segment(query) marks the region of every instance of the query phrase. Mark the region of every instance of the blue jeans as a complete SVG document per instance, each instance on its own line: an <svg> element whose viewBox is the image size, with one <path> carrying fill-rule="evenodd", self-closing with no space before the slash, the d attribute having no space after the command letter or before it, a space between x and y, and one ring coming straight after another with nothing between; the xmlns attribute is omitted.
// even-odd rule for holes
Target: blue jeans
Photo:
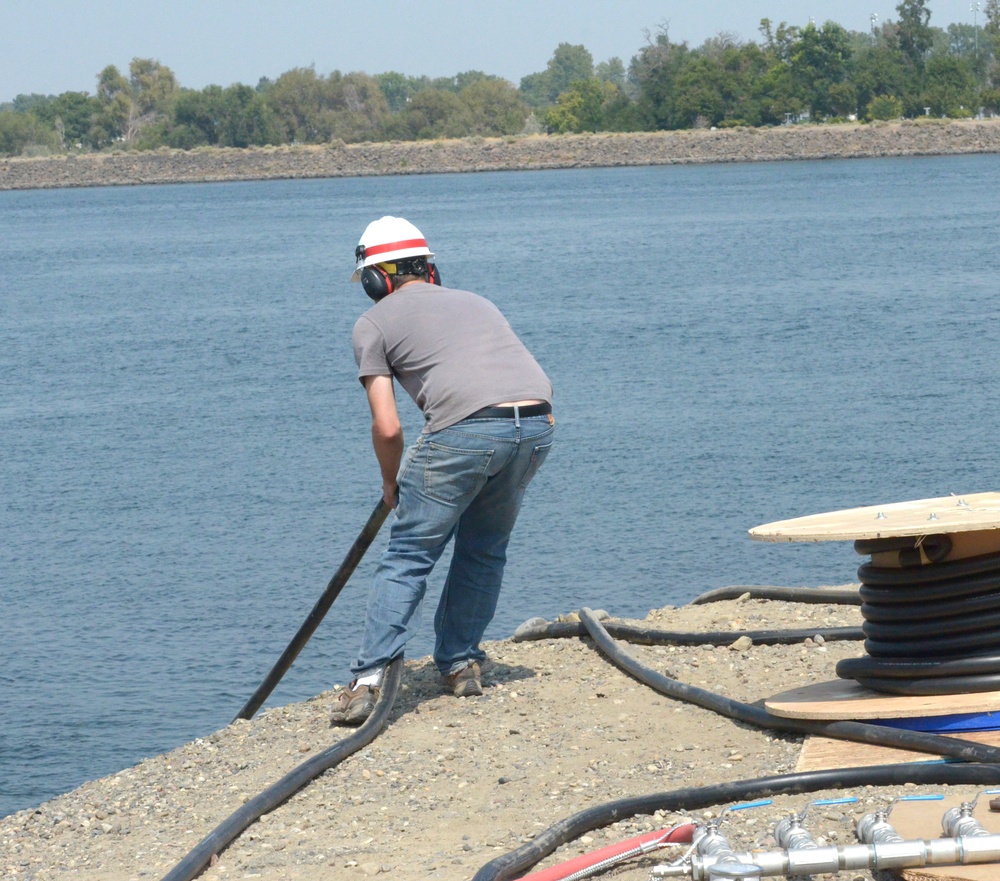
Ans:
<svg viewBox="0 0 1000 881"><path fill-rule="evenodd" d="M426 589L426 579L453 536L455 541L453 556L434 619L436 637L434 659L441 673L448 675L486 657L479 644L496 608L506 559L506 549L526 488L545 459L553 443L554 428L547 416L522 418L468 419L440 431L422 435L406 454L398 476L399 498L388 544L376 572L369 597L362 645L357 661L350 669L356 674L382 666L402 653L418 622L417 614Z"/></svg>

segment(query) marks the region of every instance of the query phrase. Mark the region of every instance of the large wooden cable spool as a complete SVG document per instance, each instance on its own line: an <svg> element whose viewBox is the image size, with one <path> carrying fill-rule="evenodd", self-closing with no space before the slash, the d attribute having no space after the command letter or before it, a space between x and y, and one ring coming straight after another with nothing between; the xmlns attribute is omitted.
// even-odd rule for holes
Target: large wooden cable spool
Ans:
<svg viewBox="0 0 1000 881"><path fill-rule="evenodd" d="M955 694L945 712L961 712L954 702L966 695L1000 692L1000 493L979 493L850 509L771 523L749 530L752 539L772 542L853 540L857 552L872 558L859 568L866 656L839 662L836 675L878 695L897 695L922 698ZM766 704L777 715L799 715L800 700L810 701L800 688L792 699L793 713L781 695ZM821 694L820 703L833 697L829 686Z"/></svg>

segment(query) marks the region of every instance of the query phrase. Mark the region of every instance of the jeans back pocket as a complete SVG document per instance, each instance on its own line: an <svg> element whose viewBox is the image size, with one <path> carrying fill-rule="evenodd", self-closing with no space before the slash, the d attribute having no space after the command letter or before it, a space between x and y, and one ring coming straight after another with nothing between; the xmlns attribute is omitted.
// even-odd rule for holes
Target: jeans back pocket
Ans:
<svg viewBox="0 0 1000 881"><path fill-rule="evenodd" d="M474 496L485 485L494 450L472 449L461 449L430 442L427 447L424 469L423 489L428 496L449 503L454 503L468 496Z"/></svg>

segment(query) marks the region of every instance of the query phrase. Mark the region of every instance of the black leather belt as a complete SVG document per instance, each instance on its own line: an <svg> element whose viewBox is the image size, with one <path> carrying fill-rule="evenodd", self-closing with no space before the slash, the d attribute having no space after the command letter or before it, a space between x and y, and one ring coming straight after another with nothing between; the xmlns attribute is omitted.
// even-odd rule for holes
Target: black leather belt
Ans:
<svg viewBox="0 0 1000 881"><path fill-rule="evenodd" d="M464 419L499 419L514 418L516 410L520 418L524 418L547 415L552 412L551 404L543 403L516 407L512 406L496 407L486 407L471 414Z"/></svg>

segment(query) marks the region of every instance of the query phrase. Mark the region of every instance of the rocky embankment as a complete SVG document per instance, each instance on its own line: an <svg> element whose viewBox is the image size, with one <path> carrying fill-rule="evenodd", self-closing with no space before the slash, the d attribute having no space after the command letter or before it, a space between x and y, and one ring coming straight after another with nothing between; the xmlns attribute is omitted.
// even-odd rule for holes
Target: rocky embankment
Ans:
<svg viewBox="0 0 1000 881"><path fill-rule="evenodd" d="M924 119L904 122L811 126L801 125L762 129L693 130L670 132L480 138L440 141L269 147L242 149L202 148L189 151L163 149L149 152L124 152L0 160L0 189L22 189L250 180L346 177L381 175L734 162L1000 153L1000 119L951 121Z"/></svg>

